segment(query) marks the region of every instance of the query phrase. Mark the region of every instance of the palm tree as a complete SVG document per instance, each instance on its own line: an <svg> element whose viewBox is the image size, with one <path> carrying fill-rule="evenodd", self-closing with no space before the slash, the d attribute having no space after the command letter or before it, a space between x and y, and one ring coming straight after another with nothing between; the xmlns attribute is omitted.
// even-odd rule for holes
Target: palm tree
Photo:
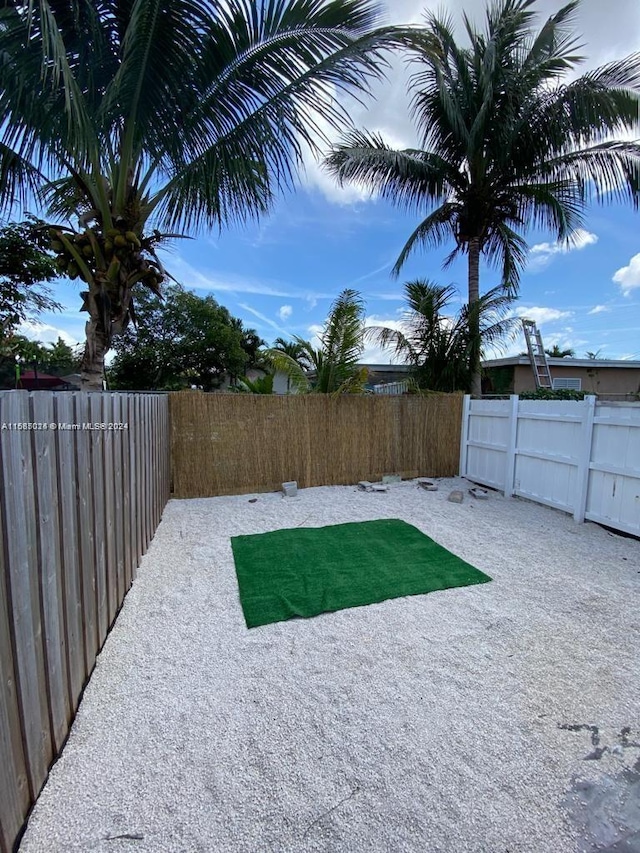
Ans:
<svg viewBox="0 0 640 853"><path fill-rule="evenodd" d="M113 338L135 317L132 295L141 286L158 293L166 275L157 254L158 246L181 231L216 226L265 214L281 186L290 185L306 143L317 150L318 121L323 120L335 129L349 120L334 91L365 92L384 64L381 50L403 45L412 34L396 28L375 28L377 9L372 0L171 0L83 0L27 2L9 0L1 5L2 60L0 68L0 205L7 209L36 195L51 216L70 223L49 228L59 270L86 283L82 310L89 313L82 377L88 387L101 388L104 358Z"/></svg>
<svg viewBox="0 0 640 853"><path fill-rule="evenodd" d="M283 352L295 361L304 369L311 369L312 364L309 359L305 345L297 340L288 341L282 337L278 337L274 341L272 349Z"/></svg>
<svg viewBox="0 0 640 853"><path fill-rule="evenodd" d="M237 383L236 388L239 392L255 394L273 394L273 384L274 378L273 374L267 374L252 380L245 376L239 379Z"/></svg>
<svg viewBox="0 0 640 853"><path fill-rule="evenodd" d="M318 393L336 394L347 393L363 393L367 375L366 369L358 366L364 347L365 329L364 325L365 313L364 304L359 294L355 290L346 289L336 299L325 322L320 338L320 348L314 348L311 343L297 336L293 339L303 353L303 357L295 358L279 347L267 350L266 355L275 369L286 373L292 386L299 392L312 391ZM306 361L310 366L311 379L304 365Z"/></svg>
<svg viewBox="0 0 640 853"><path fill-rule="evenodd" d="M582 62L572 24L580 0L572 0L547 20L537 33L533 28L535 0L497 0L489 6L484 30L480 31L464 16L468 46L457 45L451 20L428 13L423 41L417 57L418 70L411 76L412 109L422 148L398 151L389 147L380 136L363 131L349 132L327 160L328 169L342 182L358 182L405 209L428 213L410 237L399 256L394 272L398 274L410 253L418 246L436 246L453 236L456 245L444 263L446 267L459 254L467 255L469 307L479 301L480 258L501 266L502 284L511 295L517 296L519 277L526 261L526 244L520 233L531 227L549 228L564 242L582 225L587 204L592 198L629 199L637 205L640 170L640 143L616 140L615 136L638 131L640 54L616 61L567 83L562 80ZM480 395L479 312L470 310L472 394Z"/></svg>
<svg viewBox="0 0 640 853"><path fill-rule="evenodd" d="M366 332L381 346L390 347L412 367L412 374L419 387L435 391L451 392L466 389L470 380L470 367L469 306L465 304L457 315L453 316L446 310L457 289L451 286L440 286L427 280L415 280L404 285L407 308L402 319L403 331L382 327L370 327ZM506 315L513 299L500 286L480 297L474 305L479 312L478 324L483 348L499 346L505 337L516 333L517 319Z"/></svg>
<svg viewBox="0 0 640 853"><path fill-rule="evenodd" d="M557 358L571 358L575 357L575 350L571 348L561 349L558 344L554 344L551 348L545 350L546 354L550 357Z"/></svg>

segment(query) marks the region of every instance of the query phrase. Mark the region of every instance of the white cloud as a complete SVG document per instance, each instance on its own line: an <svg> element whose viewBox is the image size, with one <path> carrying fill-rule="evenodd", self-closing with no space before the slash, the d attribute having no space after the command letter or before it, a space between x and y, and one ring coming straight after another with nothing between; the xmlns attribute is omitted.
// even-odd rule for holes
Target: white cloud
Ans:
<svg viewBox="0 0 640 853"><path fill-rule="evenodd" d="M573 316L573 312L544 307L519 307L514 310L513 315L517 317L524 318L534 321L538 326L550 322L566 319Z"/></svg>
<svg viewBox="0 0 640 853"><path fill-rule="evenodd" d="M403 359L396 355L392 346L384 348L380 346L372 339L368 339L360 361L365 364L394 364L403 363ZM406 328L402 320L398 320L397 317L393 318L382 317L374 315L370 315L365 320L365 327L385 327L393 329L397 331L405 331Z"/></svg>
<svg viewBox="0 0 640 853"><path fill-rule="evenodd" d="M321 346L321 337L324 327L322 324L312 324L307 328L308 336L307 340L309 341L314 349L319 349Z"/></svg>
<svg viewBox="0 0 640 853"><path fill-rule="evenodd" d="M290 318L293 312L292 306L288 305L282 305L278 311L278 315L281 320L285 321Z"/></svg>
<svg viewBox="0 0 640 853"><path fill-rule="evenodd" d="M171 258L166 264L168 270L187 290L205 290L215 294L223 292L256 294L270 296L286 297L294 295L281 287L246 278L230 275L221 276L216 273L203 273L192 266L179 255Z"/></svg>
<svg viewBox="0 0 640 853"><path fill-rule="evenodd" d="M263 324L275 330L279 336L289 337L289 333L272 320L246 303L239 303L240 307L257 318Z"/></svg>
<svg viewBox="0 0 640 853"><path fill-rule="evenodd" d="M69 346L74 347L83 342L83 337L75 337L65 330L52 325L36 321L26 321L19 326L17 330L19 334L23 335L29 339L35 341L45 344L54 343L60 338Z"/></svg>
<svg viewBox="0 0 640 853"><path fill-rule="evenodd" d="M576 71L582 73L601 64L624 56L636 51L640 37L640 5L637 0L617 0L612 4L597 0L583 0L576 12L575 30L580 42L586 44L582 53L588 58ZM407 82L408 75L415 68L408 68L402 56L393 56L385 79L373 86L373 97L362 104L350 101L347 109L356 128L379 129L392 128L394 136L402 140L400 148L416 144L416 130L410 116ZM466 12L474 23L483 28L487 0L442 0L437 4L428 4L423 0L385 0L382 4L384 12L382 23L404 24L423 23L425 7L452 16L457 36L464 42L462 11ZM325 193L328 199L342 204L363 200L368 196L360 190L351 188L352 198L350 202L348 190L338 190L334 180L316 166L309 165L309 175L303 181ZM559 0L539 0L535 7L536 16L534 27L540 28L548 16L556 13L560 4ZM339 135L332 131L328 137L333 140Z"/></svg>
<svg viewBox="0 0 640 853"><path fill-rule="evenodd" d="M594 315L602 313L608 312L612 309L604 305L597 305L587 313L590 315Z"/></svg>
<svg viewBox="0 0 640 853"><path fill-rule="evenodd" d="M572 251L579 251L598 242L598 236L584 229L577 229L573 234L569 241L557 242L546 242L534 245L529 251L528 271L539 271L547 267L555 255L566 254Z"/></svg>
<svg viewBox="0 0 640 853"><path fill-rule="evenodd" d="M623 296L629 296L633 290L640 288L640 253L632 257L628 265L619 269L613 276L613 281L620 285Z"/></svg>

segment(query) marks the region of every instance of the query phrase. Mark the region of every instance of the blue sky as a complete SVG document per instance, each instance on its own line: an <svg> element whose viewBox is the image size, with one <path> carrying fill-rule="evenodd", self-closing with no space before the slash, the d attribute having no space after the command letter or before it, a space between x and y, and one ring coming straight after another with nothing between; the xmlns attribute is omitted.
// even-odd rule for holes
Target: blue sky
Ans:
<svg viewBox="0 0 640 853"><path fill-rule="evenodd" d="M369 323L391 325L401 320L403 282L419 277L457 286L464 299L467 277L464 261L443 272L441 265L452 246L412 256L398 281L391 278L390 270L407 238L420 219L397 210L385 201L368 198L356 190L341 191L311 158L297 188L279 200L269 217L259 223L201 235L193 240L178 241L164 259L165 265L185 287L213 296L270 343L275 337L295 335L313 339L336 297L346 286L360 291L366 302ZM526 235L530 246L529 266L523 277L515 313L537 320L546 346L574 347L577 357L598 349L602 357L640 359L640 213L618 204L592 207L572 248L557 246L551 234L536 232ZM640 4L635 0L583 0L577 27L584 37L590 66L640 50ZM356 125L381 132L394 144L401 146L415 143L403 94L405 75L398 67L376 91L377 98L366 107L355 105L351 112ZM66 307L62 314L44 315L40 322L23 329L31 337L50 342L60 334L70 342L83 340L84 316L78 313L80 286L70 283L56 286L56 296ZM397 0L388 9L388 20L400 22L418 21L425 3ZM495 270L482 269L482 290L498 283ZM365 362L389 361L391 357L371 348L365 354ZM462 4L457 0L436 4L457 16ZM482 0L467 0L463 6L472 15L484 6ZM544 0L538 5L544 13L554 12L562 3ZM520 339L509 346L508 353L520 352L525 346Z"/></svg>

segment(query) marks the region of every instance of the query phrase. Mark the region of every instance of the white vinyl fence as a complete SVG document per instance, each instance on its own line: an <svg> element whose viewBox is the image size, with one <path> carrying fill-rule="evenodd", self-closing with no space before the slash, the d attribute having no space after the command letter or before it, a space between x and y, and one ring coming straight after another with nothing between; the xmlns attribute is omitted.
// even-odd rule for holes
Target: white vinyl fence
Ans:
<svg viewBox="0 0 640 853"><path fill-rule="evenodd" d="M466 397L463 411L460 474L474 482L501 490L508 496L516 495L572 513L577 521L591 520L636 535L640 535L640 403L597 403L595 397L588 397L583 401L530 401L513 396L505 400L476 400Z"/></svg>

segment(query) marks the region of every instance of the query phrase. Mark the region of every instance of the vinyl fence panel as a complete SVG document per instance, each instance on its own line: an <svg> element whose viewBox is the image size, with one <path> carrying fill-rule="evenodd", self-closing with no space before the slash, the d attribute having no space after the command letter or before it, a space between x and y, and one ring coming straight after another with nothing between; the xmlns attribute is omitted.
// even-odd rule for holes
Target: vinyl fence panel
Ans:
<svg viewBox="0 0 640 853"><path fill-rule="evenodd" d="M640 404L597 403L595 397L588 397L583 401L524 401L515 396L507 400L472 400L467 397L464 403L460 470L462 475L475 482L572 513L577 521L591 520L640 536Z"/></svg>

